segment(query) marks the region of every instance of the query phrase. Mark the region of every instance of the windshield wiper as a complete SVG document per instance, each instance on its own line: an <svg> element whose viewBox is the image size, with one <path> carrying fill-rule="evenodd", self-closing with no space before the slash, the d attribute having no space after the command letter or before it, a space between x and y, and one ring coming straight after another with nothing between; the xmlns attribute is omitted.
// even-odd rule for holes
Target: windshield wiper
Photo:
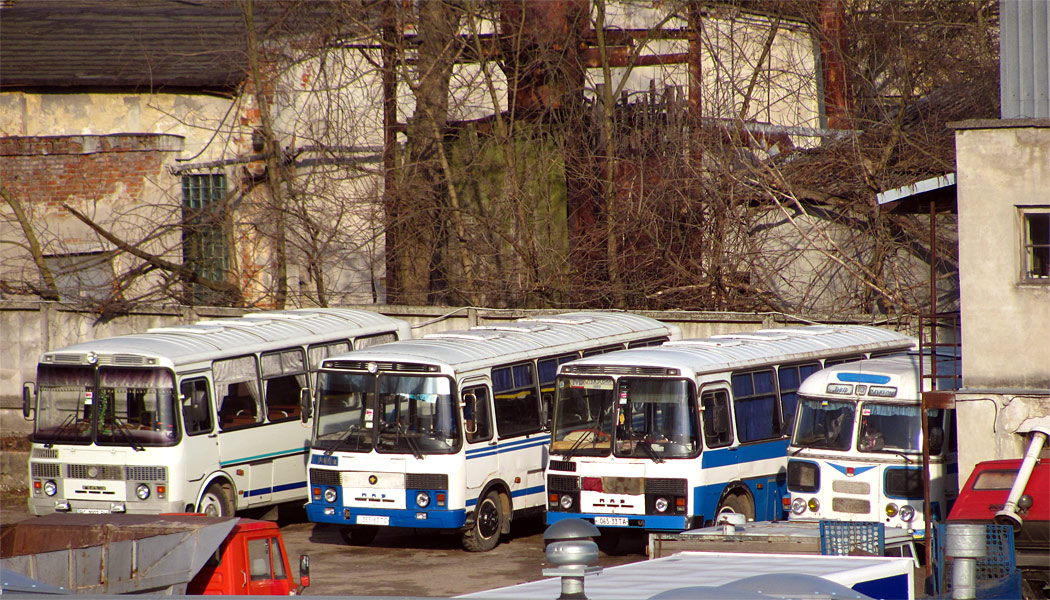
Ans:
<svg viewBox="0 0 1050 600"><path fill-rule="evenodd" d="M360 429L359 425L353 424L334 442L332 444L324 453L325 456L331 456L334 452L338 448L349 439L349 437Z"/></svg>
<svg viewBox="0 0 1050 600"><path fill-rule="evenodd" d="M420 449L416 440L408 434L400 420L394 422L399 435L404 436L407 445L415 458L423 460L424 456Z"/></svg>
<svg viewBox="0 0 1050 600"><path fill-rule="evenodd" d="M111 422L115 425L117 429L128 443L136 452L144 451L144 447L137 444L127 427L122 420L114 416Z"/></svg>
<svg viewBox="0 0 1050 600"><path fill-rule="evenodd" d="M665 461L652 447L650 442L643 440L639 440L636 444L635 448L641 447L650 458L652 460L656 463L661 463Z"/></svg>
<svg viewBox="0 0 1050 600"><path fill-rule="evenodd" d="M52 440L44 445L48 449L52 448L60 439L61 435L72 422L76 419L77 413L70 413L54 434Z"/></svg>

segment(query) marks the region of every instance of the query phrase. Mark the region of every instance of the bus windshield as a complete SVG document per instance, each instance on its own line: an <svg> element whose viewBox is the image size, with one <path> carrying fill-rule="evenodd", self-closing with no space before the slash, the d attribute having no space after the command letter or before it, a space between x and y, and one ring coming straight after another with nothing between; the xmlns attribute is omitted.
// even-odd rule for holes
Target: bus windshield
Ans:
<svg viewBox="0 0 1050 600"><path fill-rule="evenodd" d="M450 379L442 376L428 376L321 372L318 385L318 403L314 447L331 452L338 450L357 452L410 453L417 456L456 452L460 446L459 420L453 401Z"/></svg>
<svg viewBox="0 0 1050 600"><path fill-rule="evenodd" d="M619 381L620 388L618 422L615 435L614 454L621 457L646 457L658 461L664 458L681 458L695 456L699 448L697 405L693 388L687 380L624 378Z"/></svg>
<svg viewBox="0 0 1050 600"><path fill-rule="evenodd" d="M856 402L840 402L809 398L802 398L797 418L797 425L791 442L793 446L819 449L840 450L850 450L856 409Z"/></svg>
<svg viewBox="0 0 1050 600"><path fill-rule="evenodd" d="M896 405L865 402L862 407L861 425L859 430L857 449L864 452L917 453L922 452L921 418L919 405ZM938 410L931 410L928 417L932 454L939 454L944 436L942 411Z"/></svg>
<svg viewBox="0 0 1050 600"><path fill-rule="evenodd" d="M95 368L82 366L41 366L38 373L38 397L37 416L33 440L40 443L89 443L93 440L101 445L140 447L146 445L172 445L178 440L178 425L175 415L173 378L170 371L159 369L100 368L96 387Z"/></svg>
<svg viewBox="0 0 1050 600"><path fill-rule="evenodd" d="M558 377L553 423L552 452L567 455L608 456L611 449L615 408L613 379L607 378Z"/></svg>

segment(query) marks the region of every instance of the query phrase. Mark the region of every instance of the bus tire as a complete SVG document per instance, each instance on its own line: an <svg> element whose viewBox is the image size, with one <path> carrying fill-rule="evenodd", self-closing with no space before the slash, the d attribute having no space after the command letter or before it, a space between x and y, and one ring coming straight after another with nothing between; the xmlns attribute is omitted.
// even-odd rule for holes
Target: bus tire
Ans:
<svg viewBox="0 0 1050 600"><path fill-rule="evenodd" d="M365 525L361 526L349 526L339 528L340 534L346 544L357 546L365 546L371 544L374 540L379 530L379 526L370 526Z"/></svg>
<svg viewBox="0 0 1050 600"><path fill-rule="evenodd" d="M755 520L755 509L753 503L747 495L740 493L730 493L720 504L716 514L727 512L733 512L743 514L750 521Z"/></svg>
<svg viewBox="0 0 1050 600"><path fill-rule="evenodd" d="M201 499L197 511L209 516L226 517L234 516L235 506L230 491L229 485L218 482L210 484Z"/></svg>
<svg viewBox="0 0 1050 600"><path fill-rule="evenodd" d="M461 542L465 550L473 552L485 552L493 549L498 545L503 525L504 518L501 499L498 491L489 491L477 505L472 526L462 533Z"/></svg>

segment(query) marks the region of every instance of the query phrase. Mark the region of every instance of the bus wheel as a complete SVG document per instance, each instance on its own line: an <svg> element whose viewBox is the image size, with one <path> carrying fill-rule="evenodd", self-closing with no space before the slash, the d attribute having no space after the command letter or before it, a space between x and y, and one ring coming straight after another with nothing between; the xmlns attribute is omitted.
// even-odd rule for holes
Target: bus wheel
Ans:
<svg viewBox="0 0 1050 600"><path fill-rule="evenodd" d="M491 550L498 544L502 527L503 516L502 503L498 492L490 491L477 506L473 526L463 533L461 540L464 549L473 552L483 552Z"/></svg>
<svg viewBox="0 0 1050 600"><path fill-rule="evenodd" d="M362 546L371 544L377 535L379 529L378 526L355 526L351 527L341 527L339 531L345 543L349 545Z"/></svg>
<svg viewBox="0 0 1050 600"><path fill-rule="evenodd" d="M206 490L198 507L198 512L203 513L209 516L222 517L226 517L233 516L235 511L234 504L227 485L219 483L213 483Z"/></svg>
<svg viewBox="0 0 1050 600"><path fill-rule="evenodd" d="M717 513L732 512L743 514L750 521L755 520L755 509L750 499L746 495L734 493L726 497L719 506Z"/></svg>

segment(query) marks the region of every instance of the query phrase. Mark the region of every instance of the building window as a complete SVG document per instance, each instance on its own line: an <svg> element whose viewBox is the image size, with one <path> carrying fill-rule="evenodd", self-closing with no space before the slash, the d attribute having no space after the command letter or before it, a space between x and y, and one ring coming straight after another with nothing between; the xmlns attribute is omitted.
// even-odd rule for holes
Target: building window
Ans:
<svg viewBox="0 0 1050 600"><path fill-rule="evenodd" d="M1022 279L1027 282L1050 283L1050 207L1021 208L1023 234Z"/></svg>
<svg viewBox="0 0 1050 600"><path fill-rule="evenodd" d="M183 246L183 264L201 277L216 281L225 281L229 270L229 249L226 239L224 200L226 193L226 178L224 174L195 174L182 176ZM229 299L219 292L198 284L193 284L188 291L192 304L226 305Z"/></svg>
<svg viewBox="0 0 1050 600"><path fill-rule="evenodd" d="M115 277L110 252L89 252L85 253L57 254L44 257L45 263L53 278L61 300L65 302L90 301L103 302L112 295L116 289Z"/></svg>

